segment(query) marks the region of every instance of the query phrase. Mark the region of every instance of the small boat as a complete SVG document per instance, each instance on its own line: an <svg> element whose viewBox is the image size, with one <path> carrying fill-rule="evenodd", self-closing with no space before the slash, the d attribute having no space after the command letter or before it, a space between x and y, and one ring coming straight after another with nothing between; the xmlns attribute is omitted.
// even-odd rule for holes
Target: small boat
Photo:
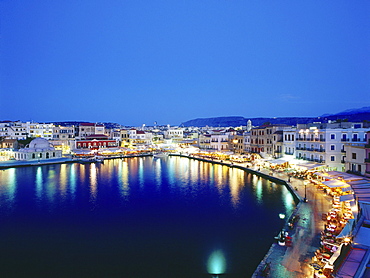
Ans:
<svg viewBox="0 0 370 278"><path fill-rule="evenodd" d="M164 158L168 156L168 154L164 152L158 152L160 153L155 153L154 152L153 157L158 158Z"/></svg>
<svg viewBox="0 0 370 278"><path fill-rule="evenodd" d="M83 158L78 161L81 163L104 163L104 159L97 157L90 157L88 158Z"/></svg>

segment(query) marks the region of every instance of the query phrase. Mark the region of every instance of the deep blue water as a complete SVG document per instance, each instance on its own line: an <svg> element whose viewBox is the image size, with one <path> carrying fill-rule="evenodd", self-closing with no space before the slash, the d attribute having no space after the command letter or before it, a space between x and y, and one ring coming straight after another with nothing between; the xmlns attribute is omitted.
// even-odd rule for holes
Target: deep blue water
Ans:
<svg viewBox="0 0 370 278"><path fill-rule="evenodd" d="M106 160L104 164L65 164L29 167L0 170L0 277L185 277L209 277L207 265L212 252L216 251L224 256L226 264L225 277L250 277L270 246L283 224L278 216L280 212L289 215L295 206L292 196L283 185L276 184L238 169L179 157L159 158L144 157L123 159Z"/></svg>

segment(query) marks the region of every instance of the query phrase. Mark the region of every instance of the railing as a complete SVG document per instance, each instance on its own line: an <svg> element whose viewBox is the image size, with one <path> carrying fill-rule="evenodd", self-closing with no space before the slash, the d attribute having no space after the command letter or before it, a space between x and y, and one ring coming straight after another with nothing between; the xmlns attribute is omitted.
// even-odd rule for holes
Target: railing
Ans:
<svg viewBox="0 0 370 278"><path fill-rule="evenodd" d="M366 163L370 163L370 158L366 158L365 161Z"/></svg>
<svg viewBox="0 0 370 278"><path fill-rule="evenodd" d="M294 153L293 152L289 153L291 152L285 152L286 155L293 155Z"/></svg>
<svg viewBox="0 0 370 278"><path fill-rule="evenodd" d="M365 144L365 148L370 148L370 144Z"/></svg>
<svg viewBox="0 0 370 278"><path fill-rule="evenodd" d="M341 160L341 163L345 164L347 162L345 160Z"/></svg>
<svg viewBox="0 0 370 278"><path fill-rule="evenodd" d="M322 149L318 148L320 149L315 149L316 152L325 152L325 149L320 148Z"/></svg>

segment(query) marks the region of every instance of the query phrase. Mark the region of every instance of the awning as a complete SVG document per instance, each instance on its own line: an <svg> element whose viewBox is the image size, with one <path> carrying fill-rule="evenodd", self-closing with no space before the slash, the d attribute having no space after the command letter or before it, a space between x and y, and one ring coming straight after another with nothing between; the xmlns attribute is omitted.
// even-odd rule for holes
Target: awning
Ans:
<svg viewBox="0 0 370 278"><path fill-rule="evenodd" d="M351 235L353 229L353 225L355 220L353 219L349 219L348 221L340 233L337 237L338 238L342 238L347 237Z"/></svg>
<svg viewBox="0 0 370 278"><path fill-rule="evenodd" d="M316 168L321 167L326 165L321 164L307 163L303 164L296 164L296 166L302 167L307 169L307 170Z"/></svg>
<svg viewBox="0 0 370 278"><path fill-rule="evenodd" d="M354 194L347 194L349 195L344 195L340 196L340 202L349 201L351 201L355 199L355 198Z"/></svg>
<svg viewBox="0 0 370 278"><path fill-rule="evenodd" d="M347 185L349 186L339 188L343 191L341 192L345 192L352 191L352 190L351 186Z"/></svg>
<svg viewBox="0 0 370 278"><path fill-rule="evenodd" d="M369 180L361 179L359 180L347 182L352 185L358 185L362 184L360 185L367 184L370 188L370 184Z"/></svg>
<svg viewBox="0 0 370 278"><path fill-rule="evenodd" d="M325 172L314 172L314 176L315 175L322 177L328 177L328 174Z"/></svg>
<svg viewBox="0 0 370 278"><path fill-rule="evenodd" d="M269 161L270 164L275 164L280 165L285 163L289 161L282 159L277 159Z"/></svg>
<svg viewBox="0 0 370 278"><path fill-rule="evenodd" d="M337 171L328 171L327 174L333 177L336 177L341 178L346 181L351 181L360 180L364 178L359 176L343 172Z"/></svg>
<svg viewBox="0 0 370 278"><path fill-rule="evenodd" d="M344 187L350 186L348 184L338 180L331 180L327 181L324 181L321 183L331 188Z"/></svg>

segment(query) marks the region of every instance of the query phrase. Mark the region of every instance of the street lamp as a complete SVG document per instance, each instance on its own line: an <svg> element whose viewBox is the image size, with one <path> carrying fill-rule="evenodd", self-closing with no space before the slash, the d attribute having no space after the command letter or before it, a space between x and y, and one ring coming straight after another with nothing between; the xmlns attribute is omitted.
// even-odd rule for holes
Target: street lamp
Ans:
<svg viewBox="0 0 370 278"><path fill-rule="evenodd" d="M305 190L304 201L305 202L309 201L307 199L307 181L304 181Z"/></svg>

